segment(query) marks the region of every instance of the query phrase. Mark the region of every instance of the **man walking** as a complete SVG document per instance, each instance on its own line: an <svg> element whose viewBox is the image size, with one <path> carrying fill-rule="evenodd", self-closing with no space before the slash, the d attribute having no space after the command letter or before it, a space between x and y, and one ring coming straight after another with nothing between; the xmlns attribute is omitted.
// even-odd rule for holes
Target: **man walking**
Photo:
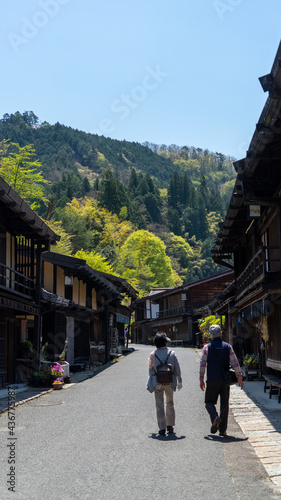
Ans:
<svg viewBox="0 0 281 500"><path fill-rule="evenodd" d="M204 346L202 352L200 363L200 386L203 391L205 390L204 374L207 366L207 384L205 396L205 406L209 414L212 423L210 433L215 434L219 429L219 436L226 436L229 408L229 398L230 386L225 383L223 370L227 373L230 365L235 371L238 381L239 387L243 390L243 376L236 356L231 345L222 340L222 332L219 325L215 324L210 326L209 330L209 334L211 338L211 343ZM220 416L216 409L217 400L220 395Z"/></svg>

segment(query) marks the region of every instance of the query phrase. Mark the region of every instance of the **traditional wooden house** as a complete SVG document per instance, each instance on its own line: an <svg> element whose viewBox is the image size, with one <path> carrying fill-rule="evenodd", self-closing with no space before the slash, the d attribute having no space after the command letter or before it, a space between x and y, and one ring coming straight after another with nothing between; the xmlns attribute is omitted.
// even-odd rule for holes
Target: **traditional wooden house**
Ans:
<svg viewBox="0 0 281 500"><path fill-rule="evenodd" d="M49 252L45 252L42 257L43 263L42 292L42 344L48 343L46 351L49 360L57 360L64 348L65 343L67 339L67 352L66 359L71 365L83 360L90 360L90 347L103 345L105 349L104 362L109 360L110 352L114 346L117 338L116 331L118 323L130 322L130 311L126 306L122 306L123 295L128 289L133 295L133 290L127 282L117 277L96 271L89 267L84 260Z"/></svg>
<svg viewBox="0 0 281 500"><path fill-rule="evenodd" d="M109 322L110 326L111 348L112 350L116 349L120 346L124 346L126 342L125 335L124 336L125 329L130 330L132 307L132 301L135 301L137 297L137 292L126 280L120 277L103 272L97 271L98 274L114 285L123 298L122 303L116 301L111 303L109 306Z"/></svg>
<svg viewBox="0 0 281 500"><path fill-rule="evenodd" d="M212 306L213 311L227 316L229 338L241 359L248 353L262 353L265 347L265 368L281 372L281 207L281 171L280 166L281 154L281 45L280 45L270 74L259 79L264 90L270 93L257 124L245 158L234 163L237 174L235 185L225 219L221 224L212 253L214 261L234 270L236 280Z"/></svg>
<svg viewBox="0 0 281 500"><path fill-rule="evenodd" d="M126 294L136 297L136 291L122 278L94 270L87 265L85 260L49 252L45 252L42 256L43 264L42 289L42 341L43 345L47 343L46 353L49 360L57 360L63 350L67 339L66 360L72 365L80 361L90 360L92 347L99 346L104 346L104 355L101 361L108 361L110 357L110 352L117 350L120 342L124 341L124 332L123 327L125 323L130 324L130 308L121 304Z"/></svg>
<svg viewBox="0 0 281 500"><path fill-rule="evenodd" d="M140 299L135 301L134 305L135 313L135 321L132 326L133 338L135 342L141 342L145 343L159 330L164 331L173 342L185 345L190 345L194 344L196 340L195 335L198 330L198 325L197 320L201 318L205 315L209 314L208 304L232 282L234 276L232 271L225 271L225 272L184 285L174 288L158 291L154 291L149 295Z"/></svg>
<svg viewBox="0 0 281 500"><path fill-rule="evenodd" d="M7 383L13 383L20 380L25 371L31 369L31 346L33 346L33 362L35 367L38 362L40 341L41 257L43 252L50 248L50 244L54 244L59 237L40 219L18 195L4 180L0 177L0 226L1 230L0 247L0 378L0 387Z"/></svg>

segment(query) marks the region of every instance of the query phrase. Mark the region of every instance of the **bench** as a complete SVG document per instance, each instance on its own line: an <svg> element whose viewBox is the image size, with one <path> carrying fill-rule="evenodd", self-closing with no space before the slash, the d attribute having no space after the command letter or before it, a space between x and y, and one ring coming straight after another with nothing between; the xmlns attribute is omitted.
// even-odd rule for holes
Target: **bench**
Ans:
<svg viewBox="0 0 281 500"><path fill-rule="evenodd" d="M174 347L179 346L183 346L183 340L171 340L169 344L169 346Z"/></svg>
<svg viewBox="0 0 281 500"><path fill-rule="evenodd" d="M260 370L260 368L252 369L254 368L244 367L242 371L244 376L247 381L252 380L255 378L259 379L257 380L262 380L261 368Z"/></svg>
<svg viewBox="0 0 281 500"><path fill-rule="evenodd" d="M268 387L269 389L269 398L271 399L272 394L278 394L278 403L280 403L281 399L281 378L278 377L273 375L263 375L264 380L265 379L264 391L265 393Z"/></svg>

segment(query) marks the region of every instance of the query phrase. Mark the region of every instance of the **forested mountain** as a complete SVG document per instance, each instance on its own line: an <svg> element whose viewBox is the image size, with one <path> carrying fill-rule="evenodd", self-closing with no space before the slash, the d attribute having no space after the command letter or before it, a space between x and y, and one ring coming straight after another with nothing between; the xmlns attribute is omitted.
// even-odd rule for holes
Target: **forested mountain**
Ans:
<svg viewBox="0 0 281 500"><path fill-rule="evenodd" d="M111 270L125 277L144 294L153 286L171 286L210 275L221 270L212 261L210 252L219 222L223 219L233 186L235 175L231 158L199 148L160 145L115 140L79 131L60 124L51 125L46 122L41 123L32 111L7 115L0 122L0 141L8 141L8 148L2 147L1 175L8 176L9 182L16 166L28 169L31 164L31 158L26 156L34 147L33 174L40 172L47 183L40 183L43 193L37 204L38 213L63 234L63 248L73 255L79 251L100 255ZM161 254L162 250L169 259L169 265L163 256L162 264L153 263L153 250ZM157 264L167 270L166 278L159 270L157 279ZM147 261L141 261L146 254ZM137 255L138 248L143 248Z"/></svg>

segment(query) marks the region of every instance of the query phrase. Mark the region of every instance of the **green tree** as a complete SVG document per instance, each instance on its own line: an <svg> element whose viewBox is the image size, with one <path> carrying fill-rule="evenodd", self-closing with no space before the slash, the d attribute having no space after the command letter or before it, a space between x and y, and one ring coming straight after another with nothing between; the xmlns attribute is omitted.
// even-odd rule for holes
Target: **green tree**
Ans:
<svg viewBox="0 0 281 500"><path fill-rule="evenodd" d="M161 221L161 213L159 205L159 199L153 193L149 193L144 196L143 200L147 210L150 216L152 221L156 223Z"/></svg>
<svg viewBox="0 0 281 500"><path fill-rule="evenodd" d="M182 235L182 225L180 215L177 209L170 208L168 211L168 215L169 227L171 231L172 232L177 235L180 236Z"/></svg>
<svg viewBox="0 0 281 500"><path fill-rule="evenodd" d="M127 205L128 199L123 185L117 178L113 176L112 172L108 169L105 174L102 183L99 195L99 200L102 206L108 210L114 213L118 214L123 206Z"/></svg>
<svg viewBox="0 0 281 500"><path fill-rule="evenodd" d="M73 236L72 241L74 252L75 252L82 248L89 249L95 248L99 241L102 228L95 220L95 213L91 202L85 199L83 203L79 204L78 200L74 198L71 203L67 203L65 208L61 208L56 211L55 217L62 222L64 228L67 233Z"/></svg>
<svg viewBox="0 0 281 500"><path fill-rule="evenodd" d="M182 268L187 268L190 263L190 261L193 256L193 251L188 243L183 237L176 235L172 233L164 233L162 238L166 246L166 253L171 257L177 260Z"/></svg>
<svg viewBox="0 0 281 500"><path fill-rule="evenodd" d="M179 174L175 171L170 181L168 188L168 202L169 206L177 210L179 210L181 205L181 180Z"/></svg>
<svg viewBox="0 0 281 500"><path fill-rule="evenodd" d="M185 172L183 177L181 186L182 186L181 200L182 204L184 207L188 205L190 196L190 183L186 172Z"/></svg>
<svg viewBox="0 0 281 500"><path fill-rule="evenodd" d="M134 195L136 190L137 189L139 180L138 181L138 176L137 176L135 168L132 168L129 183L129 189Z"/></svg>
<svg viewBox="0 0 281 500"><path fill-rule="evenodd" d="M16 143L10 143L9 146L12 146L12 151L9 151L9 156L2 157L0 161L0 174L4 179L25 201L29 203L32 209L38 209L40 202L46 205L48 201L44 194L42 185L49 183L43 176L40 170L42 166L38 160L34 159L36 152L32 144L21 147Z"/></svg>
<svg viewBox="0 0 281 500"><path fill-rule="evenodd" d="M148 231L144 230L140 230L132 233L121 248L118 255L117 271L126 279L143 295L147 294L153 287L171 287L175 282L175 277L172 268L170 259L166 254L166 249L163 241Z"/></svg>
<svg viewBox="0 0 281 500"><path fill-rule="evenodd" d="M58 221L50 220L52 221L46 220L45 221L45 222L56 234L60 236L60 240L56 243L56 245L51 246L51 251L60 254L71 256L72 254L73 249L72 240L73 236L66 232L63 227L62 222Z"/></svg>
<svg viewBox="0 0 281 500"><path fill-rule="evenodd" d="M111 265L107 262L106 258L99 254L100 253L90 252L86 252L82 249L81 248L74 256L74 257L79 258L85 260L88 266L95 270L103 272L110 274L115 274Z"/></svg>

